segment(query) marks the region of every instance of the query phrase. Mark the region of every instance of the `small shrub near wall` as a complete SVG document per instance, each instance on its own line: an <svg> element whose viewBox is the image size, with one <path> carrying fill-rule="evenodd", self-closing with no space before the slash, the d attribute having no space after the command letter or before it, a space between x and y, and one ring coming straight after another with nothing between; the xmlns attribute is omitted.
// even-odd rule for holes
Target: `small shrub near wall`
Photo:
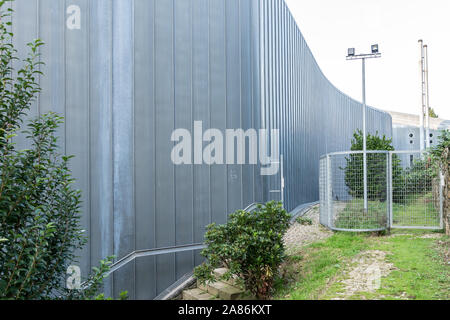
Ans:
<svg viewBox="0 0 450 320"><path fill-rule="evenodd" d="M229 270L223 277L224 281L236 276L243 280L246 289L259 299L268 299L271 295L274 279L278 272L279 267L285 258L285 250L283 242L283 237L289 227L290 216L282 207L281 203L270 202L263 206L259 206L255 212L238 211L230 215L228 223L224 225L211 224L208 228L205 236L207 248L202 251L202 255L207 259L206 263L195 269L195 276L203 283L214 280L213 274L214 268L225 267Z"/></svg>

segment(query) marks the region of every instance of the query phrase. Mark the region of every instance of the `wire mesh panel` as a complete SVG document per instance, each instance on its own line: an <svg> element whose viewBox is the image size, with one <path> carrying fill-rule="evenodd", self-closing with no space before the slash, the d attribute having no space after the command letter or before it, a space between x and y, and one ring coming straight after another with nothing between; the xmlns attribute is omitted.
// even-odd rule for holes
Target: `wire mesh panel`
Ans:
<svg viewBox="0 0 450 320"><path fill-rule="evenodd" d="M330 227L328 223L328 212L329 208L328 203L328 197L327 186L328 188L327 180L327 176L328 172L327 167L328 161L327 163L328 158L325 156L320 159L319 170L320 168L319 177L319 185L320 207L320 223L325 226Z"/></svg>
<svg viewBox="0 0 450 320"><path fill-rule="evenodd" d="M333 230L342 231L379 231L391 228L442 229L443 225L443 189L439 171L433 166L427 153L406 151L389 152L385 151L367 151L367 183L365 188L364 179L364 152L346 152L330 154L321 158L320 163L320 220L323 225ZM367 193L367 204L364 200Z"/></svg>
<svg viewBox="0 0 450 320"><path fill-rule="evenodd" d="M442 209L442 190L439 171L432 165L428 154L419 152L404 152L398 151L391 153L392 176L391 179L392 186L391 191L392 202L391 207L391 224L392 228L423 228L438 229L442 228L442 221L441 217Z"/></svg>
<svg viewBox="0 0 450 320"><path fill-rule="evenodd" d="M329 156L330 161L331 177L331 223L329 227L334 230L353 231L376 231L386 229L388 221L388 212L389 208L388 203L388 153L379 153L367 152L367 207L365 207L364 194L364 156L362 152L350 152L333 154Z"/></svg>

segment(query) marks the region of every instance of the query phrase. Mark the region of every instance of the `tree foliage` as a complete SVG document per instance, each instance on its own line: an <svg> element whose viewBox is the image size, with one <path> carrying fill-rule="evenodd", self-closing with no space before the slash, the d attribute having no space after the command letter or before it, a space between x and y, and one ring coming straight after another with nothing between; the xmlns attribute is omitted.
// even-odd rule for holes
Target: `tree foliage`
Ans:
<svg viewBox="0 0 450 320"><path fill-rule="evenodd" d="M386 201L387 197L387 155L380 153L368 153L367 156L368 195L368 201ZM345 182L351 196L355 198L364 198L363 178L364 168L363 154L351 154L346 160L346 167L341 169L345 171ZM374 151L395 151L392 143L392 139L388 139L384 134L381 138L377 132L375 135L367 134L367 150ZM402 170L399 158L395 155L393 155L392 161L393 185L400 185L400 181L402 176ZM361 130L357 130L354 134L352 141L351 151L363 151L363 134ZM394 201L399 200L394 198Z"/></svg>
<svg viewBox="0 0 450 320"><path fill-rule="evenodd" d="M429 156L422 159L417 159L409 166L402 167L401 161L397 155L393 153L392 158L392 188L393 202L403 204L407 202L410 195L419 194L424 194L431 191L432 180L436 175L436 171L433 167ZM368 197L368 201L386 201L387 197L387 158L386 154L369 154L367 155ZM363 154L353 154L346 158L346 167L341 169L345 171L345 181L351 196L355 198L363 198L364 194L363 181ZM368 134L367 139L367 150L394 151L392 140L385 137L381 137L377 135ZM361 151L363 148L363 136L361 131L357 131L354 135L351 151Z"/></svg>

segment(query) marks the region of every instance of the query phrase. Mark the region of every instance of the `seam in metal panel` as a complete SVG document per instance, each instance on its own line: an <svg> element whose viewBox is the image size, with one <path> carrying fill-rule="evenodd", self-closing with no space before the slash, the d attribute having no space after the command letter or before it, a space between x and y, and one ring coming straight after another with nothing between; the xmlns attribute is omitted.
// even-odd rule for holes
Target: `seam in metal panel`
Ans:
<svg viewBox="0 0 450 320"><path fill-rule="evenodd" d="M177 101L176 92L176 62L175 64L176 56L176 48L175 35L177 26L176 15L176 9L175 0L171 0L172 2L172 15L173 19L172 36L172 62L173 68L172 72L173 80L173 107L174 111L173 116L173 127L176 128L176 105ZM175 166L172 164L173 179L174 193L173 191L174 211L174 215L173 219L174 227L174 245L178 244L177 243L177 225L176 220L177 214L176 197L177 193L176 174ZM173 255L174 263L174 279L178 278L177 277L177 255L175 254Z"/></svg>
<svg viewBox="0 0 450 320"><path fill-rule="evenodd" d="M133 150L131 163L133 163L132 172L133 170L132 179L133 179L132 186L133 189L132 192L133 199L132 204L132 209L134 220L134 250L137 250L136 241L136 230L137 226L136 222L137 217L136 212L136 160L135 156L136 144L135 130L136 126L135 115L135 98L136 94L135 85L135 62L136 58L135 53L135 25L136 21L135 16L135 0L133 0L131 4L131 19L132 51L132 63L131 67L132 77L131 75L132 83L132 106L131 111L132 115L131 117L133 134L131 135L132 139L132 146ZM136 285L136 266L136 261L134 261L134 297L137 298Z"/></svg>

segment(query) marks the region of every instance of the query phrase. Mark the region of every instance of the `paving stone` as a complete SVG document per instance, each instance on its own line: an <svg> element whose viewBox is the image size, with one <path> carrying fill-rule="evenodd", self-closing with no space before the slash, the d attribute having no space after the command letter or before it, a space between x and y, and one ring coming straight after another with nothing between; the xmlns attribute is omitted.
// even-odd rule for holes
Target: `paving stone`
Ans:
<svg viewBox="0 0 450 320"><path fill-rule="evenodd" d="M184 290L183 293L183 300L212 300L216 299L216 297L198 288L194 288L196 289Z"/></svg>

